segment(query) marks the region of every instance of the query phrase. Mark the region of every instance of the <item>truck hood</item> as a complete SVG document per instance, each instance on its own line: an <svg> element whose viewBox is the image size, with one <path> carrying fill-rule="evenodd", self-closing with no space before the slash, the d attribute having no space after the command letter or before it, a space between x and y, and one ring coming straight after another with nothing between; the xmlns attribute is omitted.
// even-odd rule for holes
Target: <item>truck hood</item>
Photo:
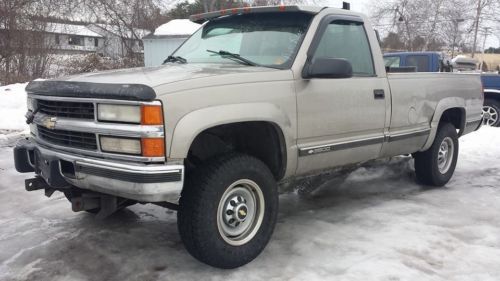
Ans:
<svg viewBox="0 0 500 281"><path fill-rule="evenodd" d="M232 64L171 64L154 67L148 67L124 69L90 73L67 77L62 79L64 81L73 81L99 83L108 83L125 84L130 83L146 85L152 87L175 82L219 75L238 73L249 73L273 70L274 69L259 67L251 67L230 63Z"/></svg>
<svg viewBox="0 0 500 281"><path fill-rule="evenodd" d="M174 91L225 84L257 82L258 81L282 80L291 77L291 71L286 71L262 67L254 67L229 63L227 64L171 64L154 67L133 68L82 74L44 81L32 81L27 88L27 92L43 95L114 99L145 100L155 99L157 95L165 94Z"/></svg>

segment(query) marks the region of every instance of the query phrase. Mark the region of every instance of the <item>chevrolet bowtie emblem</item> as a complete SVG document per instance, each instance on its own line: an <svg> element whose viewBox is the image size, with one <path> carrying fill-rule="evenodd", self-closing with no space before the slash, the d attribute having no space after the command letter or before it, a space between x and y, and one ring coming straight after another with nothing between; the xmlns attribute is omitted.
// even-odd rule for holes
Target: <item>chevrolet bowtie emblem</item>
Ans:
<svg viewBox="0 0 500 281"><path fill-rule="evenodd" d="M239 212L240 215L242 216L246 216L246 212L244 210L240 209Z"/></svg>
<svg viewBox="0 0 500 281"><path fill-rule="evenodd" d="M55 117L46 117L42 119L41 125L46 128L49 129L54 129L57 121L57 118Z"/></svg>

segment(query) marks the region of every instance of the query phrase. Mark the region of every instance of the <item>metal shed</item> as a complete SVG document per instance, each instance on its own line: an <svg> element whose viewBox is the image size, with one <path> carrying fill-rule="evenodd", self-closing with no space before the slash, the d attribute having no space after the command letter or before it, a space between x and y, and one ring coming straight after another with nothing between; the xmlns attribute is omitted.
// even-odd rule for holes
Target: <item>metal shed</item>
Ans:
<svg viewBox="0 0 500 281"><path fill-rule="evenodd" d="M170 21L167 23L160 26L152 33L144 37L143 36L144 52L144 57L145 67L161 65L168 55L172 54L189 36L199 29L201 25L193 22L187 19L176 19Z"/></svg>

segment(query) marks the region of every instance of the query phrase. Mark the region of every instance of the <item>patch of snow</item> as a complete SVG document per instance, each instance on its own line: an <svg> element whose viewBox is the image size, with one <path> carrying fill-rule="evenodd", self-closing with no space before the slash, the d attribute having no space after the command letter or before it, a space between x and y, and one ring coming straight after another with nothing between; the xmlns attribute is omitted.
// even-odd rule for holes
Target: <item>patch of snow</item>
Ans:
<svg viewBox="0 0 500 281"><path fill-rule="evenodd" d="M190 35L199 29L201 25L193 22L188 19L174 19L160 26L155 30L154 35L158 36L173 35Z"/></svg>
<svg viewBox="0 0 500 281"><path fill-rule="evenodd" d="M139 39L150 33L150 31L145 29L135 28L132 30L124 26L123 26L108 24L93 23L87 26L89 29L96 30L98 32L102 31L111 33L115 35L129 39L136 39L136 35ZM93 27L97 27L99 29L93 29Z"/></svg>
<svg viewBox="0 0 500 281"><path fill-rule="evenodd" d="M46 27L46 31L52 33L61 34L76 35L89 37L93 37L104 38L101 35L94 32L89 29L84 25L67 24L57 23L48 23Z"/></svg>
<svg viewBox="0 0 500 281"><path fill-rule="evenodd" d="M20 131L27 131L29 128L25 121L25 115L27 111L27 95L25 89L27 83L19 83L17 84L13 84L0 87L0 135Z"/></svg>

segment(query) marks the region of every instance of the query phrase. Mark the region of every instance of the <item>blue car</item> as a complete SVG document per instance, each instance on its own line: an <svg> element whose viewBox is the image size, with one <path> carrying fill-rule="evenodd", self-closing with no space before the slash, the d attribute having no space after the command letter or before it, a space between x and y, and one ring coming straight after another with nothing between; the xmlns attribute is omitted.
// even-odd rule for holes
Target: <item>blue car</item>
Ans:
<svg viewBox="0 0 500 281"><path fill-rule="evenodd" d="M500 120L499 116L500 112L500 75L496 74L483 74L481 77L483 85L484 90L485 100L483 110L483 116L484 124L496 127L500 127Z"/></svg>

